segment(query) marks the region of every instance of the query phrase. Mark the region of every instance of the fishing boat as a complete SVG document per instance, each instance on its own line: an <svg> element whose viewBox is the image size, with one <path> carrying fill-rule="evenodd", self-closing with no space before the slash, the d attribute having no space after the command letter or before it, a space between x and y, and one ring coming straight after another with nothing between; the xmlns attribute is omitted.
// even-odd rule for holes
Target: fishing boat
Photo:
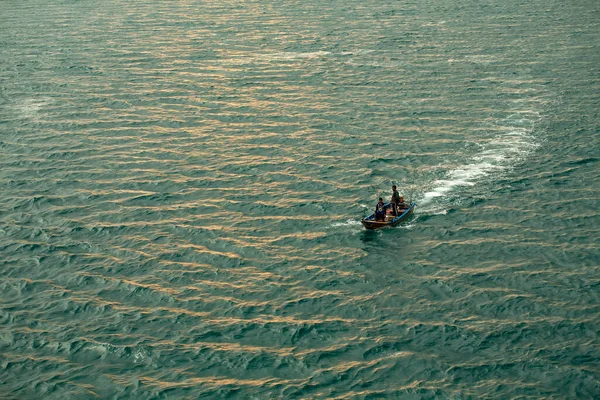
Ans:
<svg viewBox="0 0 600 400"><path fill-rule="evenodd" d="M390 226L395 226L404 221L412 214L416 205L413 201L411 204L403 207L398 208L398 215L394 215L392 208L391 203L386 203L384 207L386 212L384 220L377 221L374 213L369 216L362 219L361 221L365 228L371 230L382 228Z"/></svg>

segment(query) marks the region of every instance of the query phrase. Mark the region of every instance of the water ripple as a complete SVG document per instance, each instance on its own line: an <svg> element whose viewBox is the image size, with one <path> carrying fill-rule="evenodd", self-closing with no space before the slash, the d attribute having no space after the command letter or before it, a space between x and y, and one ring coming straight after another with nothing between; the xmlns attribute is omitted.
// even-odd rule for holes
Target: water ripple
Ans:
<svg viewBox="0 0 600 400"><path fill-rule="evenodd" d="M0 398L249 398L295 397L308 398L599 398L598 327L597 160L597 3L589 1L560 5L540 1L497 3L284 2L138 2L61 0L52 4L4 2L0 34L0 200ZM381 195L388 200L392 183L418 205L413 219L398 228L367 233L359 221Z"/></svg>

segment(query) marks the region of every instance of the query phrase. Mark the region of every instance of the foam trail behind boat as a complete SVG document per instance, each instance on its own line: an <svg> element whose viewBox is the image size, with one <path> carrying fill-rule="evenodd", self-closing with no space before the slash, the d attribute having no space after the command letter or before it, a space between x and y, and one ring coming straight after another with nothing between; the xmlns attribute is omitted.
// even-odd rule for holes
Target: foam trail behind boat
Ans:
<svg viewBox="0 0 600 400"><path fill-rule="evenodd" d="M444 178L434 181L432 187L425 192L417 201L420 212L435 213L445 213L448 201L452 198L461 197L461 192L483 183L509 169L538 146L536 138L533 134L536 122L539 118L539 114L530 110L514 113L506 118L496 122L501 131L506 132L497 135L485 144L480 144L482 151L470 158L466 164L455 168L446 173Z"/></svg>

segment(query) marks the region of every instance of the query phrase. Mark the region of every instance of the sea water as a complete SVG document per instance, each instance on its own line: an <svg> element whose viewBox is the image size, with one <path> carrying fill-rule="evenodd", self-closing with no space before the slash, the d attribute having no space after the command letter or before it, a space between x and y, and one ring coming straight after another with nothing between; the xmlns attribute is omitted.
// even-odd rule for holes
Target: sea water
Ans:
<svg viewBox="0 0 600 400"><path fill-rule="evenodd" d="M351 398L600 398L600 258L599 249L600 3L596 1L314 1L3 0L0 6L0 397L8 399ZM372 211L379 196L389 199L392 184L417 206L414 216L398 228L365 232L359 219Z"/></svg>

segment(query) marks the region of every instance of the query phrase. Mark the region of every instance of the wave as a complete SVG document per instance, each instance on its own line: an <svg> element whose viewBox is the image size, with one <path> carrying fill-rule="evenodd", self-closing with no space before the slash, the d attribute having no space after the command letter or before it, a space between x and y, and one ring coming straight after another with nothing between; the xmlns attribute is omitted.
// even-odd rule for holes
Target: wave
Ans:
<svg viewBox="0 0 600 400"><path fill-rule="evenodd" d="M322 58L330 56L334 57L339 56L347 57L348 56L359 56L369 54L374 52L374 50L366 50L355 50L336 52L325 51L323 50L311 52L281 52L270 54L267 57L276 60L285 60L308 59L313 59Z"/></svg>
<svg viewBox="0 0 600 400"><path fill-rule="evenodd" d="M272 54L271 53L270 58L277 60L284 60L305 59L311 59L324 57L331 54L331 52L325 51L316 51L314 52L283 52Z"/></svg>

